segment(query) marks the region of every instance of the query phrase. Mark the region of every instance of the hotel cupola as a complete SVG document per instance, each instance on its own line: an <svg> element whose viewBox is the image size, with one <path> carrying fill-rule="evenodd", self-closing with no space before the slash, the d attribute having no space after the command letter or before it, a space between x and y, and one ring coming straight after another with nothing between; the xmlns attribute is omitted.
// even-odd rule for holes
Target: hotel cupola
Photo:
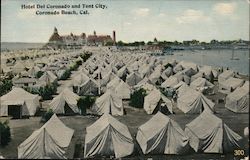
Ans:
<svg viewBox="0 0 250 160"><path fill-rule="evenodd" d="M63 41L62 40L62 39L60 35L59 36L58 31L56 27L55 26L54 31L50 38L49 37L49 42Z"/></svg>

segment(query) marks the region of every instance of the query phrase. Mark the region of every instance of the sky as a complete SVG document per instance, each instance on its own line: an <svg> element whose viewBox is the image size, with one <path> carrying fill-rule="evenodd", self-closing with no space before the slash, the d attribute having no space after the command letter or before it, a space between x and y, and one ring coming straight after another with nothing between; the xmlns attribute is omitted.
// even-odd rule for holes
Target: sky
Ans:
<svg viewBox="0 0 250 160"><path fill-rule="evenodd" d="M152 1L148 0L90 0L21 0L1 0L1 42L47 42L53 31L56 26L60 35L66 35L72 33L78 35L82 33L93 34L94 29L97 34L105 34L112 35L112 31L116 30L116 39L126 42L141 41L152 41L155 37L159 40L174 41L180 41L196 39L200 41L204 41L208 42L213 39L224 40L233 40L240 39L249 40L249 9L250 1L248 0L194 0L156 0ZM53 5L64 4L72 5L73 4L102 4L108 7L105 9L89 9L89 15L58 15L54 16L38 15L34 14L37 10L42 11L53 11L58 9L21 9L22 4L28 5L37 4ZM82 10L86 9L77 9L77 11Z"/></svg>

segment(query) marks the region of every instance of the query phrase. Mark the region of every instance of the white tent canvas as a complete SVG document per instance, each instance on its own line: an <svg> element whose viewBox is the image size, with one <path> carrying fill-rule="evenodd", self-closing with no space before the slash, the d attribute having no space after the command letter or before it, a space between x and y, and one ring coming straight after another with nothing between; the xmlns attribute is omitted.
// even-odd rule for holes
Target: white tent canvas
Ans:
<svg viewBox="0 0 250 160"><path fill-rule="evenodd" d="M210 66L205 66L207 65L203 66L202 66L199 71L200 72L204 73L205 78L209 80L213 79L212 78L212 77L217 78L218 76L218 72Z"/></svg>
<svg viewBox="0 0 250 160"><path fill-rule="evenodd" d="M155 83L160 80L161 74L161 70L160 69L156 69L149 77L149 79L152 83L156 84Z"/></svg>
<svg viewBox="0 0 250 160"><path fill-rule="evenodd" d="M78 74L73 77L72 78L72 82L74 86L77 86L83 84L90 79L89 78L85 73L80 73Z"/></svg>
<svg viewBox="0 0 250 160"><path fill-rule="evenodd" d="M172 75L173 75L173 68L169 66L169 67L162 72L161 77L165 80Z"/></svg>
<svg viewBox="0 0 250 160"><path fill-rule="evenodd" d="M17 61L13 67L12 68L12 72L16 74L20 73L25 70L25 64L21 61Z"/></svg>
<svg viewBox="0 0 250 160"><path fill-rule="evenodd" d="M124 66L117 71L117 76L121 78L122 77L128 74L129 73L127 68L128 67Z"/></svg>
<svg viewBox="0 0 250 160"><path fill-rule="evenodd" d="M198 78L201 77L199 78L204 78L205 76L206 75L202 72L199 72L195 74L196 75L191 76L191 82L192 82Z"/></svg>
<svg viewBox="0 0 250 160"><path fill-rule="evenodd" d="M229 78L234 76L234 71L230 70L226 70L218 76L218 80L219 84L223 82Z"/></svg>
<svg viewBox="0 0 250 160"><path fill-rule="evenodd" d="M95 104L93 106L93 110L98 113L97 114L101 115L105 113L109 113L113 115L123 115L124 113L123 107L122 98L121 98L112 90L107 90L103 95L96 99Z"/></svg>
<svg viewBox="0 0 250 160"><path fill-rule="evenodd" d="M152 66L149 65L149 64L145 64L141 66L140 67L138 71L141 77L146 77L150 75L152 70Z"/></svg>
<svg viewBox="0 0 250 160"><path fill-rule="evenodd" d="M167 107L167 110L171 113L173 113L172 109L173 107L171 100L170 100L162 94L161 93L158 89L154 89L154 90L150 92L147 96L144 97L144 110L145 110L147 114L152 114L155 110L157 107L158 106L163 107ZM161 102L162 104L161 105L159 103L161 100L163 102ZM163 110L165 108L160 108L159 109Z"/></svg>
<svg viewBox="0 0 250 160"><path fill-rule="evenodd" d="M68 114L73 112L74 113L79 113L79 109L77 105L77 103L80 97L68 88L65 88L59 95L54 98L53 99L49 104L51 109L52 109L54 113L61 114ZM66 112L68 111L69 113Z"/></svg>
<svg viewBox="0 0 250 160"><path fill-rule="evenodd" d="M131 154L132 154L134 147L133 140L129 131L126 125L123 124L108 114L104 114L94 123L90 126L86 128L86 133L84 149L84 156L85 158L97 156L115 156L115 158L119 158L127 156Z"/></svg>
<svg viewBox="0 0 250 160"><path fill-rule="evenodd" d="M23 142L18 146L18 158L23 159L44 159L48 158L53 159L66 159L65 154L69 145L74 132L74 131L63 124L58 117L54 114L41 128L35 131Z"/></svg>
<svg viewBox="0 0 250 160"><path fill-rule="evenodd" d="M214 84L213 84L204 78L203 78L200 77L196 79L190 83L190 87L195 89L199 91L203 91L202 92L206 90L211 89L214 87Z"/></svg>
<svg viewBox="0 0 250 160"><path fill-rule="evenodd" d="M105 86L112 80L116 77L118 78L117 75L116 75L112 72L110 72L102 78L101 83L102 86Z"/></svg>
<svg viewBox="0 0 250 160"><path fill-rule="evenodd" d="M164 81L161 85L162 88L167 88L172 87L178 84L179 83L179 79L178 81L177 77L173 76L170 76L169 78Z"/></svg>
<svg viewBox="0 0 250 160"><path fill-rule="evenodd" d="M185 134L183 130L181 128L176 122L160 112L159 112L155 115L148 121L144 124L139 127L138 130L136 138L144 154L180 154L185 153L188 149L189 148L188 143L188 138Z"/></svg>
<svg viewBox="0 0 250 160"><path fill-rule="evenodd" d="M36 75L40 70L40 68L36 66L34 66L28 70L28 72L29 76L34 77L36 77Z"/></svg>
<svg viewBox="0 0 250 160"><path fill-rule="evenodd" d="M133 72L127 76L126 79L126 83L131 86L133 86L139 83L142 79L140 75L134 72Z"/></svg>
<svg viewBox="0 0 250 160"><path fill-rule="evenodd" d="M177 103L177 107L182 111L185 113L191 114L200 113L204 111L205 110L209 112L213 112L214 108L214 104L215 105L212 101L207 98L201 93L192 89L187 90L179 98L178 96Z"/></svg>
<svg viewBox="0 0 250 160"><path fill-rule="evenodd" d="M174 67L174 71L177 72L181 71L181 70L190 68L194 70L195 71L199 70L198 69L198 68L197 64L196 64L192 62L182 61L180 62Z"/></svg>
<svg viewBox="0 0 250 160"><path fill-rule="evenodd" d="M235 90L237 87L241 87L244 83L244 80L242 79L230 77L231 78L229 78L226 80L220 83L219 84L219 92L226 94L228 94Z"/></svg>
<svg viewBox="0 0 250 160"><path fill-rule="evenodd" d="M190 146L197 152L214 153L222 153L231 152L235 149L239 147L239 141L243 138L229 128L221 119L217 117L213 114L208 112L203 112L203 113L198 116L198 117L188 124L186 125L185 132L188 135L189 139Z"/></svg>
<svg viewBox="0 0 250 160"><path fill-rule="evenodd" d="M44 72L44 73L39 79L39 81L44 82L47 84L49 84L55 82L57 79L56 75L54 75L51 71L48 71Z"/></svg>
<svg viewBox="0 0 250 160"><path fill-rule="evenodd" d="M248 113L249 111L249 88L245 89L244 87L239 87L241 88L238 88L234 91L231 93L227 95L226 100L225 107L230 110L237 113Z"/></svg>
<svg viewBox="0 0 250 160"><path fill-rule="evenodd" d="M147 82L143 82L142 84L141 82L137 84L138 85L133 86L134 90L138 90L142 88L142 89L146 90L147 93L150 93L153 89L157 88L155 86Z"/></svg>
<svg viewBox="0 0 250 160"><path fill-rule="evenodd" d="M108 83L106 87L109 89L114 88L120 83L121 79L120 78L116 76L117 77L115 77Z"/></svg>
<svg viewBox="0 0 250 160"><path fill-rule="evenodd" d="M19 106L21 107L20 111L22 116L34 116L37 110L40 106L39 99L40 101L40 97L39 95L35 95L28 92L21 88L13 87L11 91L1 97L0 114L0 116L7 116L9 115L8 111L8 107Z"/></svg>
<svg viewBox="0 0 250 160"><path fill-rule="evenodd" d="M130 99L131 90L129 85L122 80L120 80L120 82L117 86L116 85L114 89L116 94L121 98L124 99Z"/></svg>
<svg viewBox="0 0 250 160"><path fill-rule="evenodd" d="M77 89L77 93L80 95L96 95L98 94L98 90L99 86L95 80L91 78L84 83L76 87Z"/></svg>

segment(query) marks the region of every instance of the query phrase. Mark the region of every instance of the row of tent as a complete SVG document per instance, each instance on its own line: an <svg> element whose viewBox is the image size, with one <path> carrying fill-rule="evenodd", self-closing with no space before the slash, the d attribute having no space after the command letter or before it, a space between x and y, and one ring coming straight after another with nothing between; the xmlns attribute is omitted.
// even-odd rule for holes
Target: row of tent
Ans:
<svg viewBox="0 0 250 160"><path fill-rule="evenodd" d="M177 103L177 107L185 113L200 113L204 110L208 110L212 112L214 107L214 103L210 100L206 98L203 94L193 89L186 90L182 96L178 98ZM99 115L101 115L105 113L109 113L113 115L124 115L124 108L122 98L117 95L116 93L111 90L107 90L103 95L97 98L92 108L92 110ZM67 114L66 107L70 108L72 113L79 113L80 111L78 108L77 104L80 97L68 88L65 88L59 95L54 98L49 104L54 113L61 114ZM172 101L162 94L158 89L154 88L154 89L150 91L148 95L144 99L144 109L147 114L151 114L156 113L160 109L164 109L169 112L173 114L173 105ZM68 113L70 111L67 109Z"/></svg>
<svg viewBox="0 0 250 160"><path fill-rule="evenodd" d="M203 66L201 67L193 63L182 61L178 63L175 61L170 61L166 59L162 60L156 58L152 56L151 57L145 54L134 54L130 55L115 53L117 54L106 53L102 54L97 54L93 56L83 65L79 73L81 74L85 74L82 82L76 84L76 81L82 78L77 72L76 77L73 77L72 83L78 90L78 94L92 94L97 95L97 91L100 86L104 86L114 78L115 76L121 78L125 76L126 78L125 82L130 86L133 86L137 84L146 77L153 84L160 81L162 88L166 88L173 87L180 82L184 82L189 85L190 83L200 89L207 87L212 88L212 85L208 83L212 79L218 77L220 89L219 91L228 94L244 83L244 81L240 79L232 77L235 73L231 69L220 74L210 66ZM50 76L44 75L40 82L45 78L50 81L55 79L55 77L61 75L66 71L59 68L62 66L68 65L68 62L78 56L77 59L82 60L78 55L80 53L73 53L67 54L66 53L59 55L52 55L48 58L44 57L38 62L34 61L37 66L32 65L28 65L29 70L26 74L30 76L42 69L39 68L38 64L46 64L42 71L52 71L56 76L54 75L50 73L45 73ZM13 68L15 69L24 71L26 66L23 65L26 64L35 63L29 59L29 62L22 63L21 61L18 61ZM209 81L204 82L200 79L196 79L202 77ZM101 82L95 81L96 78L101 79ZM167 68L163 67L169 65Z"/></svg>
<svg viewBox="0 0 250 160"><path fill-rule="evenodd" d="M242 137L233 131L218 117L208 112L204 112L201 114L191 122L186 125L185 130L182 130L178 123L160 112L158 112L153 117L144 124L139 127L136 137L137 142L142 150L143 154L184 154L190 152L191 147L195 152L214 153L226 153L240 147L240 141ZM86 128L85 142L84 147L84 156L85 158L109 156L113 156L116 158L125 157L130 155L134 152L135 146L135 142L132 137L127 126L116 119L109 114L104 114L95 122ZM27 159L35 159L48 158L57 159L66 158L65 156L72 137L74 133L74 130L69 128L63 124L55 114L54 114L49 121L44 124L41 128L35 131L23 142L18 147L18 158Z"/></svg>
<svg viewBox="0 0 250 160"><path fill-rule="evenodd" d="M30 58L26 60L22 60L18 58L22 56L22 54L8 54L4 56L1 58L2 64L1 72L5 74L11 73L16 74L27 74L26 69L30 70L31 68L36 67L35 71L42 70L46 70L46 68L55 67L61 67L64 65L62 64L67 64L69 60L74 57L80 55L80 53L79 52L75 52L61 51L60 52L56 51L43 51L40 54L41 50L37 53L32 54L33 51L29 52L30 51L24 51L27 52L25 56ZM14 58L15 60L12 65L8 63L7 65L7 58L9 61Z"/></svg>
<svg viewBox="0 0 250 160"><path fill-rule="evenodd" d="M8 116L9 107L17 106L21 106L21 116L34 116L36 112L40 105L39 101L41 96L31 94L27 92L21 88L14 87L11 91L5 95L2 96L1 99L0 116ZM191 114L196 113L200 113L206 110L212 112L214 111L214 103L203 95L202 93L198 91L193 88L186 85L182 85L177 88L178 97L177 102L177 108L178 108L185 113ZM106 91L103 95L96 99L96 101L92 108L97 114L101 115L104 113L109 113L113 115L124 115L124 110L123 103L119 93L111 88ZM60 114L75 113L79 113L80 111L77 105L78 101L80 97L67 87L50 102L50 107L55 113ZM238 88L234 91L226 96L226 100L225 107L230 110L237 113L248 113L249 107L249 85L247 80L243 86ZM147 114L152 114L158 111L159 107L164 108L169 112L173 114L173 105L172 101L162 94L156 87L152 86L147 88L148 94L144 99L144 109ZM125 97L131 94L124 93L124 90L118 90L125 95L123 96ZM117 87L116 89L120 87L118 83ZM148 86L142 85L143 88ZM124 81L119 84L124 84Z"/></svg>
<svg viewBox="0 0 250 160"><path fill-rule="evenodd" d="M149 96L145 97L144 109L148 114L152 114L158 106L159 101L162 101L170 113L172 112L172 106L171 101L159 92L159 88L156 84L159 79L163 80L159 87L165 89L174 89L178 94L177 103L177 107L185 113L200 113L206 109L213 111L214 103L205 96L207 90L214 90L214 85L209 80L213 77L218 77L220 91L230 89L230 92L225 92L228 94L226 100L226 108L236 112L248 112L249 104L248 96L249 92L249 81L245 82L241 79L234 77L234 72L230 70L225 71L219 75L212 67L208 66L199 67L195 63L180 61L182 62L160 60L156 58L143 54L111 54L96 54L89 58L86 63L83 63L79 70L72 75L70 82L66 88L51 101L50 106L56 113L65 114L65 105L74 113L79 113L77 102L81 95L100 95L100 91L105 94L98 98L93 108L95 112L99 114L108 113L115 115L123 115L123 110L122 99L130 99L130 95L136 90L142 88L146 90ZM33 115L37 108L37 101L35 105L26 104L32 98L19 97L22 95L29 95L19 89L13 89L11 92L1 97L1 101L4 105L0 110L0 115L4 116L8 115L8 106L15 105L19 105L24 106L23 115ZM46 71L39 80L42 83L53 83L58 78L50 71ZM56 59L61 62L68 60L65 56L55 58L49 58L52 64ZM72 54L71 58L75 59L79 54ZM16 99L13 99L12 94L16 95ZM169 66L164 70L165 64ZM126 76L126 78L122 80L122 76ZM77 59L81 59L79 56Z"/></svg>

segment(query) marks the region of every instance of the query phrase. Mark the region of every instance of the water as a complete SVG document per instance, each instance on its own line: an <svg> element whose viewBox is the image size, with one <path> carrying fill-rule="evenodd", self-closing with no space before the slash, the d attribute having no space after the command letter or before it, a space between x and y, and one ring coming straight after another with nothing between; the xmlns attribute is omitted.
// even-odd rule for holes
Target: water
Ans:
<svg viewBox="0 0 250 160"><path fill-rule="evenodd" d="M240 60L231 60L233 51L229 49L227 50L199 50L191 51L187 50L179 51L174 52L174 55L167 55L163 57L166 58L175 59L180 61L183 60L193 62L199 65L211 65L209 66L228 68L238 72L245 75L249 75L249 50L234 50L234 57L240 58L238 59Z"/></svg>
<svg viewBox="0 0 250 160"><path fill-rule="evenodd" d="M16 42L18 43L12 42L1 42L1 50L6 50L6 49L15 51L16 50L21 50L31 48L40 48L45 44L43 43L28 43Z"/></svg>

